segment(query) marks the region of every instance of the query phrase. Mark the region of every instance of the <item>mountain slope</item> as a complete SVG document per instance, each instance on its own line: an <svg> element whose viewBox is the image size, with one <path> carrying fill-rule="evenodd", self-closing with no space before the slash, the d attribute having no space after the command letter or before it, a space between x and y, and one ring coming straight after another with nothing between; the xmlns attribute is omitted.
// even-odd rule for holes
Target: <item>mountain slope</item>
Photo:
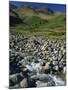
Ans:
<svg viewBox="0 0 68 90"><path fill-rule="evenodd" d="M41 8L43 7L39 8L38 8L30 6L18 6L17 8L13 9L10 7L11 11L10 9L10 23L15 25L13 26L15 27L13 27L15 31L20 32L26 32L26 33L28 32L33 35L34 35L38 36L36 35L43 36L49 38L49 37L52 38L60 38L58 37L63 38L65 38L65 31L66 33L65 29L66 31L65 27L65 23L66 21L65 17L66 18L64 13L61 13L55 12L52 10L48 8ZM12 17L14 18L11 18Z"/></svg>

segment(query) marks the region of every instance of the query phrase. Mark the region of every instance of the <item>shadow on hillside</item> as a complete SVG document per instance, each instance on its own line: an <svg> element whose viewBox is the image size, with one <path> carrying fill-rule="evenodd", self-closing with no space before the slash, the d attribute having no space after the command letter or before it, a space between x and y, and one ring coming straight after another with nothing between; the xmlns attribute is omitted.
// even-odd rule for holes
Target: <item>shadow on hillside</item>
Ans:
<svg viewBox="0 0 68 90"><path fill-rule="evenodd" d="M17 24L21 24L22 22L23 21L19 18L15 16L10 16L9 18L10 24L10 26L15 26Z"/></svg>

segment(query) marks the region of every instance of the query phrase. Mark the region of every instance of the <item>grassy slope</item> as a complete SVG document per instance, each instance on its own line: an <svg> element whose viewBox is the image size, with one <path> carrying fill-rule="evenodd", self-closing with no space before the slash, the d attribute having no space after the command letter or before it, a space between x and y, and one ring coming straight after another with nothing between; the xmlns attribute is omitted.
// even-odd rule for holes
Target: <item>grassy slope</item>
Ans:
<svg viewBox="0 0 68 90"><path fill-rule="evenodd" d="M16 31L17 32L28 33L32 35L39 36L43 36L44 38L48 38L53 39L51 38L57 39L55 38L60 39L58 38L63 39L65 38L65 31L66 33L65 28L65 15L62 13L56 13L53 15L48 15L41 13L35 13L33 9L24 8L26 9L19 8L21 9L17 9L17 11L16 11L19 15L19 16L23 21L24 19L24 24L19 24L14 27L12 28L14 29L10 29Z"/></svg>

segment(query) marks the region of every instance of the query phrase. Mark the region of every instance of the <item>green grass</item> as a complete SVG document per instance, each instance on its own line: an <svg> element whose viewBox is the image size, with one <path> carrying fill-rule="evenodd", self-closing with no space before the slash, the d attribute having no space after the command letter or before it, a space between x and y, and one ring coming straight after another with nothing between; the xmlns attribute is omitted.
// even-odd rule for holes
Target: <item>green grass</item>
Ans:
<svg viewBox="0 0 68 90"><path fill-rule="evenodd" d="M65 15L62 13L56 13L53 15L47 15L43 14L45 15L41 14L42 15L34 13L31 11L29 12L28 10L27 12L25 11L22 15L22 11L21 13L18 13L21 15L18 15L22 17L21 19L24 21L22 22L25 22L14 26L13 28L12 26L10 30L12 31L26 33L31 35L38 36L45 38L54 39L65 39L66 33L66 29L65 22L66 24L65 19ZM24 18L24 19L22 19L23 17Z"/></svg>

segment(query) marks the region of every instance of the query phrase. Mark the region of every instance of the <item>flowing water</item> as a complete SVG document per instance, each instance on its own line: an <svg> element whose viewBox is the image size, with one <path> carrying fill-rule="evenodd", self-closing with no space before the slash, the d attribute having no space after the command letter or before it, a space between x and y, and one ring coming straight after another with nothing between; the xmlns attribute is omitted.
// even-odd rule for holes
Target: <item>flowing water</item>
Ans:
<svg viewBox="0 0 68 90"><path fill-rule="evenodd" d="M42 70L42 66L41 66L42 61L38 62L38 63L32 62L29 64L24 65L26 66L27 69L30 71L31 71L30 77L34 78L34 79L36 78L36 79L38 79L38 80L36 80L37 87L43 87L44 86L45 87L45 86L64 86L65 85L65 81L62 80L63 79L56 75L46 74L45 73L41 73L41 70ZM15 52L13 51L14 53L23 54L19 52ZM12 52L12 50L10 50ZM31 76L31 75L33 75ZM28 62L28 61L27 61ZM32 76L33 76L33 77Z"/></svg>
<svg viewBox="0 0 68 90"><path fill-rule="evenodd" d="M45 77L46 75L47 74L41 74L40 72L41 68L40 63L36 63L32 62L30 66L28 65L26 65L27 67L30 71L34 71L35 70L36 72L36 76L39 77L44 78L44 79L48 77ZM64 86L65 85L65 81L62 80L59 76L48 74L47 76L49 76L49 78L52 78L48 80L50 81L47 82L52 82L50 80L55 81L53 82L55 82L55 86ZM41 86L45 86L45 83L44 83L40 81L38 81L38 84Z"/></svg>
<svg viewBox="0 0 68 90"><path fill-rule="evenodd" d="M65 83L61 78L54 75L50 75L50 76L54 81L56 86L64 86L65 84Z"/></svg>

